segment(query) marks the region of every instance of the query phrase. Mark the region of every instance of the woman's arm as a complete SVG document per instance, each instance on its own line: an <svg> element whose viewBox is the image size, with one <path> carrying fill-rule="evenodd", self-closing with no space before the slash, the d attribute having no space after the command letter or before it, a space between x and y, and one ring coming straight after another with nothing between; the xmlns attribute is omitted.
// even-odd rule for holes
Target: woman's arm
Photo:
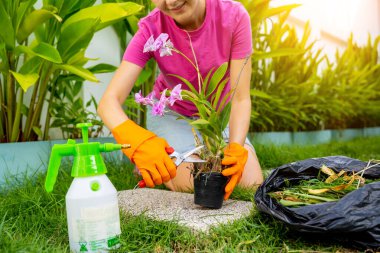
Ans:
<svg viewBox="0 0 380 253"><path fill-rule="evenodd" d="M115 73L112 79L99 103L97 112L107 127L111 130L122 123L128 119L121 105L122 105L127 97L130 93L142 69L141 67L135 64L123 60Z"/></svg>
<svg viewBox="0 0 380 253"><path fill-rule="evenodd" d="M111 131L116 141L120 144L130 144L131 148L123 150L124 154L137 166L145 182L148 187L154 187L168 181L176 176L176 166L165 151L170 146L164 139L157 137L154 133L139 126L132 121L128 119L121 106L131 91L134 84L142 69L140 66L126 61L123 61L116 72L102 98L98 107L98 113L105 124Z"/></svg>
<svg viewBox="0 0 380 253"><path fill-rule="evenodd" d="M231 111L229 123L229 131L230 135L229 140L230 143L234 142L238 143L242 146L244 145L246 136L248 132L249 128L251 111L250 88L251 74L252 70L251 65L251 59L249 55L249 59L245 59L231 60L230 67L230 80L232 89L236 87L236 90L231 102Z"/></svg>

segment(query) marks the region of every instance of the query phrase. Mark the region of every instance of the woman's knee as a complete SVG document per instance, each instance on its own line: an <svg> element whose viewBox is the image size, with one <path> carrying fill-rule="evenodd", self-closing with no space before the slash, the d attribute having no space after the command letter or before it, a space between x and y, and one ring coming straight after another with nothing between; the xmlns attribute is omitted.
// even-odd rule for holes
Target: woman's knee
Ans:
<svg viewBox="0 0 380 253"><path fill-rule="evenodd" d="M253 187L259 185L263 182L263 176L260 164L257 157L256 153L250 145L246 144L244 146L248 151L248 157L239 185L245 187Z"/></svg>

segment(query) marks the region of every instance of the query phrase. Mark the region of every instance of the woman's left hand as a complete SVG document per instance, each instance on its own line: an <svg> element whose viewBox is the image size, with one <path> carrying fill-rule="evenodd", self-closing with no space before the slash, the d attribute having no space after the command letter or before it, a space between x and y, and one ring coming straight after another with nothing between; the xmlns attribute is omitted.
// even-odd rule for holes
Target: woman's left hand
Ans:
<svg viewBox="0 0 380 253"><path fill-rule="evenodd" d="M236 185L240 180L242 176L243 171L248 158L248 150L244 148L244 147L237 143L229 143L224 151L224 157L222 161L222 165L230 166L221 172L225 176L231 176L229 181L225 188L225 192L224 199L227 200L233 191Z"/></svg>

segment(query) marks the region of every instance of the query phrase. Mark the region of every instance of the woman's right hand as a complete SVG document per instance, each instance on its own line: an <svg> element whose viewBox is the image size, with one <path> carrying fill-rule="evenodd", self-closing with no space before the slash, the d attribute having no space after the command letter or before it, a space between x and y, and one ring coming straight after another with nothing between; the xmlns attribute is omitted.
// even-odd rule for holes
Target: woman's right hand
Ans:
<svg viewBox="0 0 380 253"><path fill-rule="evenodd" d="M165 139L158 137L152 132L140 127L131 120L127 120L113 129L112 132L117 142L121 144L130 144L132 148L123 150L124 154L137 166L145 182L148 187L153 187L168 181L176 176L176 166L165 150L170 147Z"/></svg>

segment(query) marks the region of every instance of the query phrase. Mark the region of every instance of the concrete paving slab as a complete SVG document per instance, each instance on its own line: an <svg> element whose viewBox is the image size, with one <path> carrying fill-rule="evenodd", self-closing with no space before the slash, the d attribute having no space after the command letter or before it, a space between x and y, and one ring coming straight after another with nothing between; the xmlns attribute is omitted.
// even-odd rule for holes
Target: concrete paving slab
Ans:
<svg viewBox="0 0 380 253"><path fill-rule="evenodd" d="M223 205L221 209L208 209L194 204L194 194L175 192L157 189L141 188L143 189L127 190L118 192L119 206L122 211L135 215L143 214L152 219L168 221L174 221L189 228L194 231L198 231L207 232L212 226L216 226L219 224L223 224L237 220L248 216L253 207L252 202L244 201L230 200L224 201Z"/></svg>

